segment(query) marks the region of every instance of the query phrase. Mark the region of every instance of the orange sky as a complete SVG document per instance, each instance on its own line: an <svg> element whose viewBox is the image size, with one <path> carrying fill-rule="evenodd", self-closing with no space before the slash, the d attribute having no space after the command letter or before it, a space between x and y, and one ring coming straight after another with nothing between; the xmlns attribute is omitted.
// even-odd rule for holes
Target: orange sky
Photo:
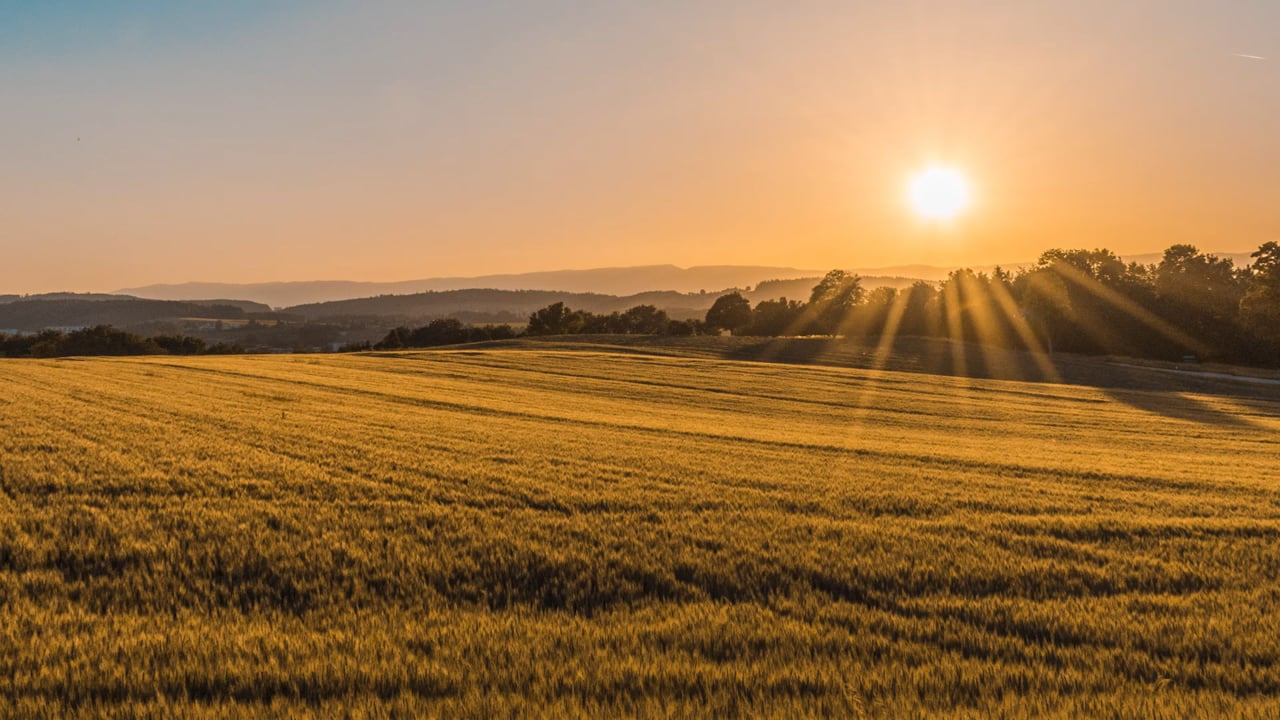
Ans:
<svg viewBox="0 0 1280 720"><path fill-rule="evenodd" d="M180 10L143 2L84 13L36 8L0 10L0 162L0 293L111 289L157 282L334 279L377 280L638 264L765 264L812 268L1028 261L1050 246L1105 246L1121 253L1153 252L1179 241L1218 251L1245 251L1280 236L1280 9L1277 3L1141 2L1008 2L977 3L655 2L640 8L571 2L488 4L483 8L302 3L228 3ZM921 222L905 201L907 178L932 161L962 168L974 186L974 207L949 227Z"/></svg>

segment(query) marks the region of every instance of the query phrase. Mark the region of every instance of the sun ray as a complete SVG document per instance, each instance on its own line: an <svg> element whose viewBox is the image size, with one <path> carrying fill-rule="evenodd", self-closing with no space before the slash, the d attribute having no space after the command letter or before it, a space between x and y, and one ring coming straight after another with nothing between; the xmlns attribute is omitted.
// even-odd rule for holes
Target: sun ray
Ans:
<svg viewBox="0 0 1280 720"><path fill-rule="evenodd" d="M1008 352L1008 339L992 306L992 300L988 287L991 283L967 272L957 274L963 303L962 310L968 309L980 353L984 362L986 374L992 377L1020 380L1026 379L1025 375L1017 362L1012 362Z"/></svg>
<svg viewBox="0 0 1280 720"><path fill-rule="evenodd" d="M1003 283L994 279L989 285L996 306L1005 316L1013 329L1041 371L1043 378L1055 383L1061 383L1062 377L1032 330L1026 319L1018 309L1015 301Z"/></svg>
<svg viewBox="0 0 1280 720"><path fill-rule="evenodd" d="M965 377L967 373L962 320L960 314L960 301L958 284L954 282L947 282L943 290L943 299L953 374L958 377Z"/></svg>
<svg viewBox="0 0 1280 720"><path fill-rule="evenodd" d="M1113 289L1068 263L1058 262L1051 267L1055 273L1155 331L1164 337L1188 349L1201 354L1208 354L1210 350L1200 341ZM1094 320L1092 324L1096 326L1101 324Z"/></svg>
<svg viewBox="0 0 1280 720"><path fill-rule="evenodd" d="M882 371L886 365L895 343L900 325L909 301L908 293L897 292L891 304L871 359L870 370L872 374L868 375L853 406L862 410L870 408L872 398L877 394L879 387L875 376ZM855 414L855 420L860 420L863 414Z"/></svg>

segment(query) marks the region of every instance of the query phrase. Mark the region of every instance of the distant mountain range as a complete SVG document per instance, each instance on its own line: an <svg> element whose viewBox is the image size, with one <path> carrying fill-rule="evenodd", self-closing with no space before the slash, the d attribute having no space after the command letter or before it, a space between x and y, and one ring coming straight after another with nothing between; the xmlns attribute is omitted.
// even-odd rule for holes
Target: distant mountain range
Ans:
<svg viewBox="0 0 1280 720"><path fill-rule="evenodd" d="M317 281L256 283L252 284L206 283L161 284L118 290L120 294L156 299L183 300L199 297L238 297L282 307L367 297L465 289L521 290L548 290L577 293L596 293L623 296L652 291L697 292L749 287L766 280L821 276L825 271L763 266L707 266L683 268L672 265L658 265L460 277L445 277L393 282Z"/></svg>
<svg viewBox="0 0 1280 720"><path fill-rule="evenodd" d="M0 305L16 302L42 302L63 301L88 302L115 302L123 300L154 300L158 298L143 298L120 293L88 293L55 292L27 295L0 295ZM181 301L188 304L207 307L220 306L234 307L246 312L271 312L271 307L263 303L245 300L229 299L204 299L194 298Z"/></svg>

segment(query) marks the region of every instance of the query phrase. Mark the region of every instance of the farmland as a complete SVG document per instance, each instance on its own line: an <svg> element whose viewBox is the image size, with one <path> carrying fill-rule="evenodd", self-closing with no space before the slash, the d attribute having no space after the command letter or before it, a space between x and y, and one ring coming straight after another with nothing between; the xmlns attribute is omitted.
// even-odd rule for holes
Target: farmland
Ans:
<svg viewBox="0 0 1280 720"><path fill-rule="evenodd" d="M379 355L0 360L0 713L19 716L352 714L504 717L538 712L558 716L1212 716L1273 717L1280 706L1280 396L1271 390L1126 370L1125 382L1087 384L1098 361L1062 366L1063 383L940 374L914 361L864 362L852 351L837 365L784 363L796 350L534 343Z"/></svg>

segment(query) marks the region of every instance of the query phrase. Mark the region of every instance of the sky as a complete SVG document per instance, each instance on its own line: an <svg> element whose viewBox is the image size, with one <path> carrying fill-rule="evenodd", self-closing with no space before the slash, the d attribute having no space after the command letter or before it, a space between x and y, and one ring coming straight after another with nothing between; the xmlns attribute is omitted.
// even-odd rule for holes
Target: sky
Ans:
<svg viewBox="0 0 1280 720"><path fill-rule="evenodd" d="M746 0L375 2L49 2L0 2L0 293L106 291L161 281L381 280L648 264L754 264L812 269L1008 263L1031 260L1048 247L1105 247L1122 254L1152 252L1183 241L1217 252L1249 251L1280 234L1280 4L1272 0L845 2ZM973 204L951 222L922 218L907 200L911 177L934 164L956 169L969 183Z"/></svg>

